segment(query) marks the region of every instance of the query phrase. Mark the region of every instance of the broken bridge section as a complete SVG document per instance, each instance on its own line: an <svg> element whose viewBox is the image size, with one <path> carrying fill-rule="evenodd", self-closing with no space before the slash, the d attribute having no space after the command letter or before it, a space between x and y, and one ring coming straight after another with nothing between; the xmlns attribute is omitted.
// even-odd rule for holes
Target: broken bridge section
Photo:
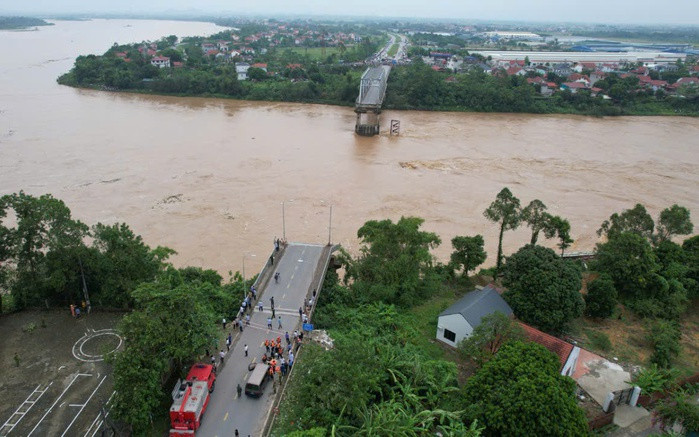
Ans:
<svg viewBox="0 0 699 437"><path fill-rule="evenodd" d="M392 68L387 65L381 65L379 66L369 67L362 76L360 84L360 91L355 104L355 112L357 116L355 128L355 132L360 135L367 136L371 136L379 134L380 130L379 116L385 95L386 91L388 77Z"/></svg>

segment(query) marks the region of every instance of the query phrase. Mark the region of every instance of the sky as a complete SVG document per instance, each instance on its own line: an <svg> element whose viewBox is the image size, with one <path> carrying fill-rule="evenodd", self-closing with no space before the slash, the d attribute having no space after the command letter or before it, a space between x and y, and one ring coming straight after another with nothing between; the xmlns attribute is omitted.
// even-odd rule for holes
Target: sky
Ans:
<svg viewBox="0 0 699 437"><path fill-rule="evenodd" d="M112 0L0 0L0 15L15 14L125 13L132 14L182 13L201 14L253 14L269 16L280 15L317 15L438 18L492 20L642 24L699 24L699 0L588 0L584 1L560 0L338 0Z"/></svg>

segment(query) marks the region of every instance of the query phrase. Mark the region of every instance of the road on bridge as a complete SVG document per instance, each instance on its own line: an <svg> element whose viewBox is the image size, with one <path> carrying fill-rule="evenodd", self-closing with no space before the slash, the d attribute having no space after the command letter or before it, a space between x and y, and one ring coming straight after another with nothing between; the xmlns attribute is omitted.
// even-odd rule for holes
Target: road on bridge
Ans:
<svg viewBox="0 0 699 437"><path fill-rule="evenodd" d="M279 272L280 276L278 284L272 279L261 293L260 298L263 303L263 313L259 312L257 306L251 316L251 326L247 326L242 334L225 358L225 364L218 374L215 391L202 421L202 425L195 435L201 437L229 437L234 435L234 430L238 430L241 436L261 436L267 414L273 403L273 390L271 382L266 387L263 395L259 398L250 398L243 393L241 398L237 398L236 387L239 383L243 389L249 373L248 368L249 363L254 360L259 363L265 350L264 339L282 337L282 344L286 330L292 335L294 329L300 329L300 319L298 310L303 304L314 277L325 246L291 243L286 247L282 258L275 261L273 272ZM281 316L283 329L277 329L279 323L274 319L272 330L267 329L267 318L271 316L270 297L274 297L276 316ZM249 348L249 356L245 358L244 349L246 343Z"/></svg>

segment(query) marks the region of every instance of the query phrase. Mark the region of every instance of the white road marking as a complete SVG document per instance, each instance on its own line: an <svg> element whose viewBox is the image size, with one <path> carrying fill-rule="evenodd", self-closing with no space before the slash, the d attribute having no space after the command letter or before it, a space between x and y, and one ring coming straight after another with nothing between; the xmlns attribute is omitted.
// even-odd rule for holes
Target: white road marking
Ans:
<svg viewBox="0 0 699 437"><path fill-rule="evenodd" d="M78 377L83 376L93 376L90 374L85 374L79 373L75 375L75 376L68 385L54 402L51 406L44 414L34 427L27 435L27 437L31 436L45 418L52 410L72 385L76 381Z"/></svg>
<svg viewBox="0 0 699 437"><path fill-rule="evenodd" d="M100 418L101 414L100 410L93 421L90 426L85 433L84 437L87 437L90 432L97 423L97 422ZM115 393L115 391L113 391L105 404L105 406L109 404ZM98 426L93 435L94 436L101 426L103 422L103 420L99 422ZM108 413L104 416L108 415Z"/></svg>
<svg viewBox="0 0 699 437"><path fill-rule="evenodd" d="M96 388L93 391L85 402L80 409L73 419L69 424L65 430L61 435L61 437L64 437L75 421L80 415L84 409L85 407L90 401L107 377L106 374L100 381Z"/></svg>
<svg viewBox="0 0 699 437"><path fill-rule="evenodd" d="M5 435L9 434L16 426L22 419L31 409L34 405L43 395L53 383L53 381L42 390L39 390L40 384L34 390L16 410L0 428L0 434ZM15 415L20 415L19 419L13 423L9 423ZM25 404L29 404L29 407L25 410L21 412L19 410L23 408ZM37 393L40 395L34 400L29 399ZM4 432L4 430L7 426L10 429Z"/></svg>

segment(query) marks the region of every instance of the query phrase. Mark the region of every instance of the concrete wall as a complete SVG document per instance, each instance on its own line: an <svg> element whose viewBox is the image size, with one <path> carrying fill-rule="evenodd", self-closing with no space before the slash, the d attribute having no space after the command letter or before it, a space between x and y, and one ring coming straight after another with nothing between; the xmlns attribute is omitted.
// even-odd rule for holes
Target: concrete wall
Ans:
<svg viewBox="0 0 699 437"><path fill-rule="evenodd" d="M436 338L441 341L451 346L456 347L458 343L473 332L473 329L461 314L452 314L452 315L439 316ZM454 343L444 337L444 330L446 329L455 333L456 337Z"/></svg>

